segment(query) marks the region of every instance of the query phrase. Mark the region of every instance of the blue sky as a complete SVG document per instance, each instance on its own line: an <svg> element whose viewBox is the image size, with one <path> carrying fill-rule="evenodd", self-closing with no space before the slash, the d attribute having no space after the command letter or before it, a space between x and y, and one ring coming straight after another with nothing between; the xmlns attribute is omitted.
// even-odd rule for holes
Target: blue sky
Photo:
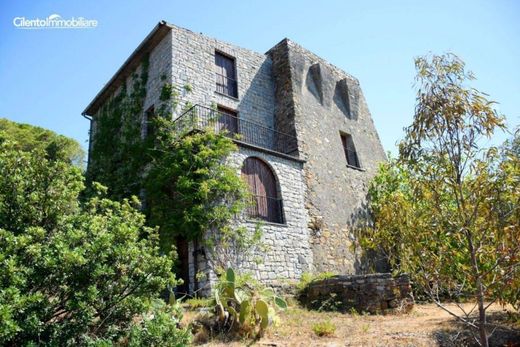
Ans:
<svg viewBox="0 0 520 347"><path fill-rule="evenodd" d="M263 53L286 36L297 42L359 79L385 149L395 152L395 144L403 135L402 129L411 122L415 102L413 57L430 53L454 52L461 57L478 78L474 85L499 103L498 110L506 116L510 128L520 125L520 1L341 1L270 1L176 1L63 1L12 1L0 0L0 117L45 127L78 140L86 147L89 123L79 114L160 19ZM98 28L85 30L22 30L14 28L13 17L44 18L55 13L65 17L82 17L99 20ZM494 142L502 141L507 135L498 135Z"/></svg>

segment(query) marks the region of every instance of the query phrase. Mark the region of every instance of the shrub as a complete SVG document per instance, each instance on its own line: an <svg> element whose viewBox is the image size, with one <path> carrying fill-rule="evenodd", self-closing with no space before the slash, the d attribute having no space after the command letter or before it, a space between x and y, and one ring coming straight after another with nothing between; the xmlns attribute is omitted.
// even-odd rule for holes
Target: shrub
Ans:
<svg viewBox="0 0 520 347"><path fill-rule="evenodd" d="M313 274L308 272L306 272L302 274L302 275L299 282L297 283L296 287L297 289L300 293L304 291L310 283L316 280L322 280L330 278L335 276L336 274L332 272L325 272L317 274Z"/></svg>
<svg viewBox="0 0 520 347"><path fill-rule="evenodd" d="M168 284L174 284L172 270L172 257L160 256L157 231L144 226L144 216L135 209L138 200L116 202L97 196L80 205L78 196L83 188L83 179L78 169L63 162L48 160L42 151L22 152L4 143L0 149L0 275L0 345L63 345L106 344L128 335L134 318L149 310L151 303ZM161 321L153 321L156 326Z"/></svg>
<svg viewBox="0 0 520 347"><path fill-rule="evenodd" d="M329 320L321 322L320 322L313 325L312 329L315 334L320 337L328 337L333 336L336 330L336 325Z"/></svg>
<svg viewBox="0 0 520 347"><path fill-rule="evenodd" d="M184 304L190 308L191 309L195 309L209 307L213 305L214 305L214 303L213 299L209 298L191 298L184 301Z"/></svg>
<svg viewBox="0 0 520 347"><path fill-rule="evenodd" d="M179 304L167 305L161 301L157 301L151 311L138 323L133 326L128 337L128 347L148 346L152 347L157 346L185 346L189 344L191 340L191 334L189 330L180 327L180 322L182 318L182 313Z"/></svg>

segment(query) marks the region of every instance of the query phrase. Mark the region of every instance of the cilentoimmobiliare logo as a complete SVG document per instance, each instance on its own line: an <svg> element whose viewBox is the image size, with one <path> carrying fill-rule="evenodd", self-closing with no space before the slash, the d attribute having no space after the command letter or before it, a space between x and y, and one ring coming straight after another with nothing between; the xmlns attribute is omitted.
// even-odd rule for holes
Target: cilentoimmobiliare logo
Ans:
<svg viewBox="0 0 520 347"><path fill-rule="evenodd" d="M89 29L96 28L98 24L98 21L94 19L87 19L83 17L73 17L66 19L62 18L59 14L53 14L45 18L35 18L17 17L13 18L13 24L16 28L21 29Z"/></svg>

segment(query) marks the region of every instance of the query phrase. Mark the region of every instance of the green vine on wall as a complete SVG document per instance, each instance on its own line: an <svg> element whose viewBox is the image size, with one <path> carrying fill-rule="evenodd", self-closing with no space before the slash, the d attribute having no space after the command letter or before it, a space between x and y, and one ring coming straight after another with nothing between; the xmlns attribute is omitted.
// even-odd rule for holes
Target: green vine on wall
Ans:
<svg viewBox="0 0 520 347"><path fill-rule="evenodd" d="M99 111L95 118L95 139L92 144L88 171L87 176L89 182L98 181L109 187L109 196L113 199L119 200L134 195L139 196L143 183L143 173L148 161L148 156L146 155L147 143L141 139L141 126L144 102L146 95L146 85L148 78L149 57L145 57L141 64L140 72L131 76L132 85L129 91L125 83L117 95L111 98Z"/></svg>
<svg viewBox="0 0 520 347"><path fill-rule="evenodd" d="M238 147L223 133L218 134L209 129L202 132L189 131L180 136L173 120L173 112L179 108L181 92L190 93L192 88L188 83L181 88L166 82L166 76L160 76L163 83L154 116L148 119L148 137L142 140L141 129L148 74L148 56L142 62L140 72L132 76L132 87L128 91L124 85L118 94L107 102L96 117L95 139L92 145L91 162L88 171L89 180L99 182L108 186L110 198L119 199L137 195L145 198L145 211L149 225L159 227L163 248L165 253L179 237L191 241L199 241L210 249L228 249L211 257L217 267L237 263L230 258L243 259L251 248L260 242L260 228L250 235L243 227L234 227L231 222L247 206L248 196L247 188L235 170L227 164L226 160ZM193 106L186 101L179 110L181 115Z"/></svg>

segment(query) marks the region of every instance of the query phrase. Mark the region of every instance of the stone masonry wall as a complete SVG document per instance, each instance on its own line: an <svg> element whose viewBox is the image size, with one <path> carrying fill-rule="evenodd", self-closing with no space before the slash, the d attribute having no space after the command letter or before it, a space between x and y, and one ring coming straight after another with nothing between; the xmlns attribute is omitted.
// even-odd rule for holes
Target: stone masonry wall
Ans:
<svg viewBox="0 0 520 347"><path fill-rule="evenodd" d="M172 83L177 86L191 85L191 92L182 91L181 100L209 107L213 104L221 105L238 111L240 119L252 120L273 129L274 109L275 105L274 96L274 82L272 76L272 62L268 56L202 35L183 28L172 26L172 41L173 63L171 73ZM235 58L238 84L238 98L216 93L215 56L215 50L222 52Z"/></svg>
<svg viewBox="0 0 520 347"><path fill-rule="evenodd" d="M230 165L236 168L239 176L244 160L249 157L256 157L265 161L273 170L277 178L281 196L283 200L283 210L286 224L280 224L261 222L262 242L266 249L257 249L249 258L244 260L239 266L241 273L250 273L257 279L268 285L276 285L289 280L298 280L304 272L310 271L312 264L312 253L309 234L307 212L304 207L304 192L305 188L303 180L302 162L279 157L252 149L240 147L239 151L231 155L228 160ZM238 222L246 227L251 232L255 231L258 221L241 218ZM206 267L206 275L211 277L211 271Z"/></svg>
<svg viewBox="0 0 520 347"><path fill-rule="evenodd" d="M358 313L366 312L374 314L384 313L390 310L405 312L409 311L413 306L413 297L409 277L404 275L394 278L388 273L382 274L339 276L311 282L299 299L307 306L314 309L335 309L346 312L354 308Z"/></svg>
<svg viewBox="0 0 520 347"><path fill-rule="evenodd" d="M229 159L239 171L243 161L249 154L262 158L273 168L278 178L285 209L286 225L264 224L264 240L269 248L268 252L256 254L264 261L257 265L253 259L243 264L244 271L250 271L260 280L271 284L283 279L298 279L304 271L321 272L355 273L364 271L362 263L350 247L353 239L351 226L364 215L367 184L376 171L378 163L385 160L385 155L357 80L286 38L264 55L171 25L171 30L151 51L147 91L143 111L158 105L162 84L169 83L178 86L182 103L200 104L208 107L218 104L238 111L240 119L255 121L272 128L297 136L298 153L305 162L288 159L243 147ZM238 89L238 99L215 92L215 50L236 58ZM339 132L351 134L361 163L362 170L347 167ZM190 253L192 281L195 259L191 248ZM147 126L143 115L136 115L136 120ZM248 228L254 229L255 222L243 221ZM197 259L200 270L204 265L203 259ZM95 116L91 127L95 135ZM190 93L184 89L187 84L191 87ZM129 76L126 85L131 85ZM181 106L176 111L178 117Z"/></svg>
<svg viewBox="0 0 520 347"><path fill-rule="evenodd" d="M387 159L379 139L363 95L356 79L296 44L286 39L267 52L273 58L273 70L276 76L276 122L283 125L283 131L288 132L292 129L297 134L300 156L307 161L304 166L306 189L306 207L309 211L310 221L309 226L313 231L312 243L315 272L332 271L338 273L361 273L365 271L364 264L351 247L354 240L352 226L366 216L366 196L368 183L376 172L378 164ZM339 133L351 134L361 166L361 170L348 166Z"/></svg>

